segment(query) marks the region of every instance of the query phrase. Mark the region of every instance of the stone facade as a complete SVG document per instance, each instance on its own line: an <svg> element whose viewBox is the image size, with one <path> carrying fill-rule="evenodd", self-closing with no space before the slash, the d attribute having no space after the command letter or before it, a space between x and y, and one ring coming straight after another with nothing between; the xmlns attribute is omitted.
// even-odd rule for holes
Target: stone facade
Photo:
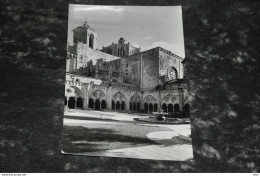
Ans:
<svg viewBox="0 0 260 176"><path fill-rule="evenodd" d="M188 96L186 80L183 79L184 73L184 67L182 62L184 59L160 47L158 47L142 52L138 51L133 53L126 49L124 53L119 58L114 52L110 53L99 51L94 49L89 46L89 41L77 41L73 46L68 48L66 85L65 94L65 104L70 108L77 108L101 110L133 111L150 113L156 111L160 108L169 113L189 111ZM128 46L123 38L119 38L119 45ZM77 35L81 35L79 32Z"/></svg>

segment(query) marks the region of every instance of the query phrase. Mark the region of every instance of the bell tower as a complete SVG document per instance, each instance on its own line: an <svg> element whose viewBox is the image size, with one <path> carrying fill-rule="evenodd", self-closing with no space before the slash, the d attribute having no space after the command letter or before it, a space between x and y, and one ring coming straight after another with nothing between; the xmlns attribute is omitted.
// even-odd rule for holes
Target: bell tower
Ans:
<svg viewBox="0 0 260 176"><path fill-rule="evenodd" d="M78 27L73 30L73 41L74 45L77 45L79 41L80 42L86 45L94 50L97 48L97 34L93 28L88 25L87 21L85 21L83 25Z"/></svg>

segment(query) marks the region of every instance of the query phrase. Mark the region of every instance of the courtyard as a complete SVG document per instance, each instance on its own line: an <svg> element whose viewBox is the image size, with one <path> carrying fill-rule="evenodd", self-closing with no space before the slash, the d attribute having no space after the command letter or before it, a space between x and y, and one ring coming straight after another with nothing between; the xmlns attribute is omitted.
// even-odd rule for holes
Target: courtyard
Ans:
<svg viewBox="0 0 260 176"><path fill-rule="evenodd" d="M164 160L185 161L193 158L192 146L191 142L180 137L181 136L189 137L190 133L190 125L188 124L179 125L159 124L152 124L134 121L134 118L140 117L149 119L148 114L131 114L116 112L89 111L85 110L80 110L68 110L64 115L63 142L62 152L66 154L71 154L95 156L100 156L119 157L145 159Z"/></svg>

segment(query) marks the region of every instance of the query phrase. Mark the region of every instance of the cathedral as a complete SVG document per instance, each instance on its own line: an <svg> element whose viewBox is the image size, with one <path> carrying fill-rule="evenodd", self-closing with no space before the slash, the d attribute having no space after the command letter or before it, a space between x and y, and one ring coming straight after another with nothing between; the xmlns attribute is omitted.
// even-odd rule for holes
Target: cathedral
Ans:
<svg viewBox="0 0 260 176"><path fill-rule="evenodd" d="M185 114L189 113L187 85L185 73L185 59L161 47L157 47L144 51L132 45L122 37L118 41L118 43L114 43L99 50L97 48L97 41L98 35L94 29L85 22L83 25L78 27L73 30L73 45L68 47L67 53L66 68L65 106L70 109L104 110L111 111L127 112L131 113L135 112L150 113L155 112L160 108L169 114L174 114L178 113Z"/></svg>

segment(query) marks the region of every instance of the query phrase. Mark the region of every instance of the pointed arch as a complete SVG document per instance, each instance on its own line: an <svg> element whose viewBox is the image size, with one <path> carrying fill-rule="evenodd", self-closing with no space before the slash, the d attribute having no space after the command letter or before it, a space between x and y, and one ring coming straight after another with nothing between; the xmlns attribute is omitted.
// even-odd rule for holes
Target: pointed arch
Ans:
<svg viewBox="0 0 260 176"><path fill-rule="evenodd" d="M152 95L148 95L148 96L144 98L144 102L149 104L150 103L157 103L157 101Z"/></svg>
<svg viewBox="0 0 260 176"><path fill-rule="evenodd" d="M162 100L162 105L163 103L168 104L172 103L173 104L177 99L177 97L170 94L166 95Z"/></svg>
<svg viewBox="0 0 260 176"><path fill-rule="evenodd" d="M103 91L99 90L96 90L92 92L89 97L94 100L97 100L98 99L102 101L102 100L106 100L106 98L107 100L106 95Z"/></svg>
<svg viewBox="0 0 260 176"><path fill-rule="evenodd" d="M126 101L126 99L123 93L119 92L118 92L114 94L112 98L112 100L116 101L114 102L119 101L121 104L122 101Z"/></svg>
<svg viewBox="0 0 260 176"><path fill-rule="evenodd" d="M89 37L89 47L93 49L94 45L94 35L91 33Z"/></svg>
<svg viewBox="0 0 260 176"><path fill-rule="evenodd" d="M139 95L135 94L130 98L130 102L135 102L136 103L141 102L141 97Z"/></svg>

